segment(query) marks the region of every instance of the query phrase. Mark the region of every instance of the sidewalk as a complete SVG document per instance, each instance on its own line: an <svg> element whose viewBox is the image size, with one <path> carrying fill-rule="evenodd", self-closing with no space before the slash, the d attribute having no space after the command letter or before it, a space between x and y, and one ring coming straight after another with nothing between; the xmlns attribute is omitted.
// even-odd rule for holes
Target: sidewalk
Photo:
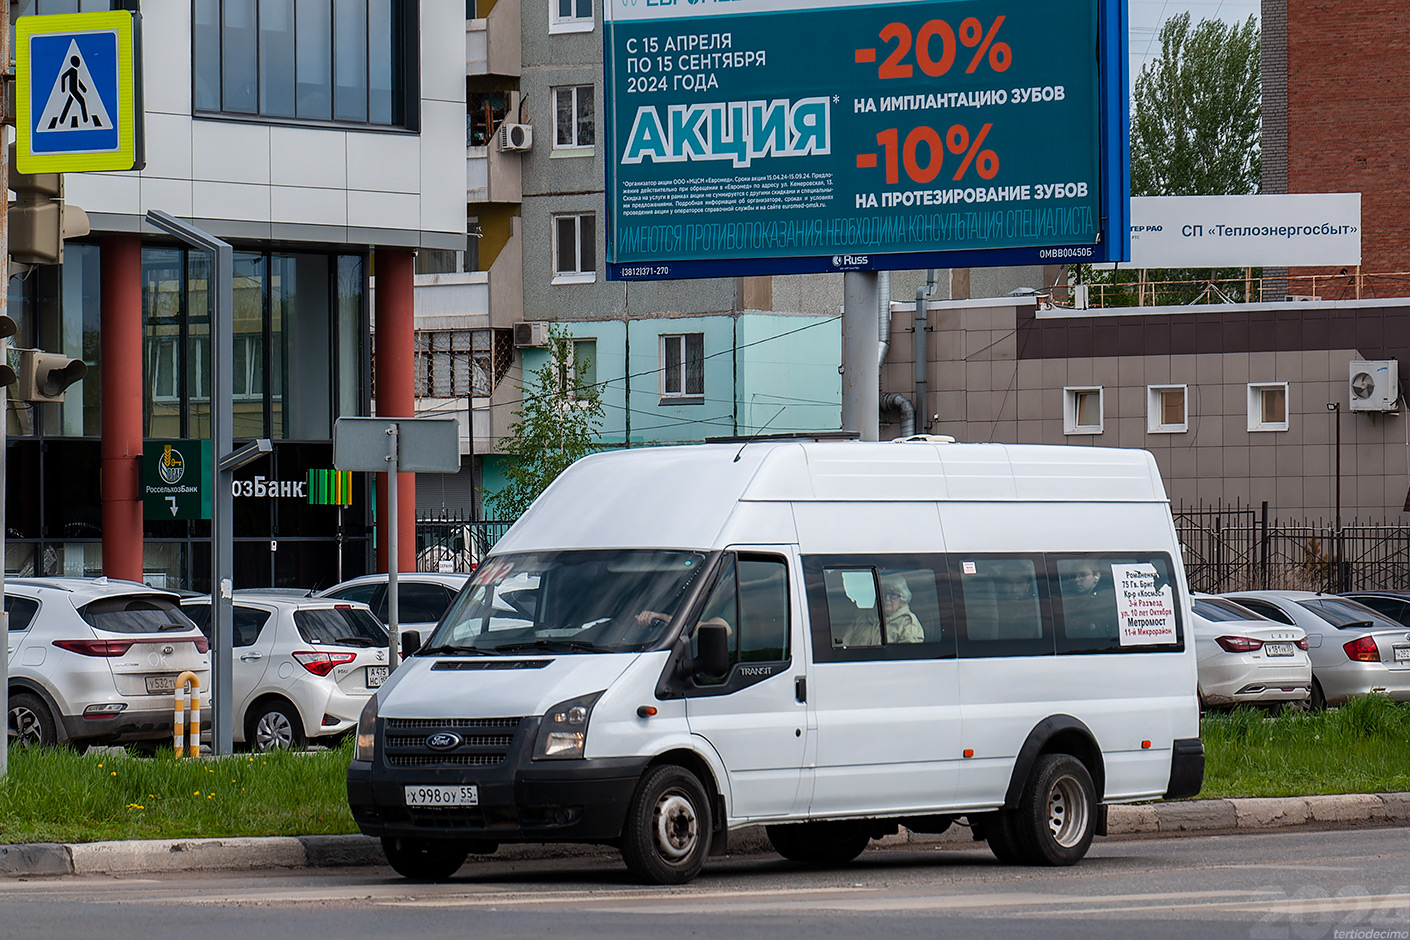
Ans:
<svg viewBox="0 0 1410 940"><path fill-rule="evenodd" d="M386 864L378 840L360 835L319 836L0 845L0 876L91 874L139 874L201 870L249 870ZM1194 801L1109 807L1108 835L1112 836L1267 832L1294 826L1327 829L1410 825L1410 792L1395 793ZM520 860L572 857L616 856L615 850L597 846L557 845L505 845L494 855L469 859ZM969 828L957 825L941 836L902 832L873 843L882 848L912 845L965 844L972 842ZM761 827L750 827L730 835L729 854L739 856L773 853Z"/></svg>

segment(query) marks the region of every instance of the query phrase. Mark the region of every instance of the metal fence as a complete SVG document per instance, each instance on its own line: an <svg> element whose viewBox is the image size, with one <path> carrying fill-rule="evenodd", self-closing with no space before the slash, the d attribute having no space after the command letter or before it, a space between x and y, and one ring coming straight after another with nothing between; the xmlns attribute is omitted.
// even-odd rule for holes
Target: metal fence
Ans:
<svg viewBox="0 0 1410 940"><path fill-rule="evenodd" d="M1410 527L1388 524L1283 523L1269 518L1266 502L1257 510L1247 507L1175 508L1175 525L1183 550L1187 575L1192 590L1216 593L1252 589L1293 589L1321 591L1376 589L1410 590Z"/></svg>
<svg viewBox="0 0 1410 940"><path fill-rule="evenodd" d="M511 525L513 521L492 521L474 520L458 513L454 514L418 515L416 523L417 571L471 573L479 562Z"/></svg>

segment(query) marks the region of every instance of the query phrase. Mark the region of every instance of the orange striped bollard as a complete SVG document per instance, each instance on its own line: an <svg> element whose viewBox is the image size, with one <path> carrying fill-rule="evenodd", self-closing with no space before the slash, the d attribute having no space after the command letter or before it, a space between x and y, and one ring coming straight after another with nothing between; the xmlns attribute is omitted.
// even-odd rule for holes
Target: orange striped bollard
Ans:
<svg viewBox="0 0 1410 940"><path fill-rule="evenodd" d="M199 678L192 672L186 671L177 676L174 692L174 747L175 757L180 758L184 756L197 757L199 753L200 741L200 717ZM188 736L190 741L189 753L183 754L186 750L185 743Z"/></svg>

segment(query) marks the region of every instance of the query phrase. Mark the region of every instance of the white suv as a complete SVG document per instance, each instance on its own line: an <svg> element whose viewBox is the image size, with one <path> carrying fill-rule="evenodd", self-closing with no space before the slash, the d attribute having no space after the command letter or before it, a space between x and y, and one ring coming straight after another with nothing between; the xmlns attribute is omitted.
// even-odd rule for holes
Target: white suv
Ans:
<svg viewBox="0 0 1410 940"><path fill-rule="evenodd" d="M335 739L353 728L367 700L388 676L387 631L364 604L283 593L239 590L234 597L232 680L233 690L233 739L259 751L304 747L311 739ZM184 610L202 629L209 630L210 598L206 596L183 600Z"/></svg>
<svg viewBox="0 0 1410 940"><path fill-rule="evenodd" d="M78 745L170 741L173 733L173 697L176 677L187 670L197 675L203 698L209 699L210 669L207 639L178 607L178 595L133 582L102 578L6 579L4 605L10 615L8 730L12 741L22 746L67 743Z"/></svg>

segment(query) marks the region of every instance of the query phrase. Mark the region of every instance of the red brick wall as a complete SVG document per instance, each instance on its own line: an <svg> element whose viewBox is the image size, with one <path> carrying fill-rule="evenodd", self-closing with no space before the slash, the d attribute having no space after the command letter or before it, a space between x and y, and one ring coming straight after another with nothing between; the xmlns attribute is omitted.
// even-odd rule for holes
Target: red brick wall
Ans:
<svg viewBox="0 0 1410 940"><path fill-rule="evenodd" d="M1410 271L1410 4L1405 0L1358 0L1331 4L1323 0L1287 0L1287 192L1362 192L1362 270L1365 275ZM1410 279L1368 279L1366 293L1383 297L1410 295ZM1316 292L1333 299L1352 285L1347 282L1319 286ZM1291 281L1289 293L1311 293L1307 282ZM1324 273L1332 269L1292 269L1290 276Z"/></svg>

